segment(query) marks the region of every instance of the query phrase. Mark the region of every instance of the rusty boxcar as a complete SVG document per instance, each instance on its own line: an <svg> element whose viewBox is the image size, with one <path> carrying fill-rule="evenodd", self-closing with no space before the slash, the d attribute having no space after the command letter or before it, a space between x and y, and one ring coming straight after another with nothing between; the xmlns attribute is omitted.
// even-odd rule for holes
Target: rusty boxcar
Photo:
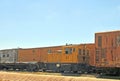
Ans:
<svg viewBox="0 0 120 81"><path fill-rule="evenodd" d="M44 48L28 48L26 49L19 49L18 52L18 61L19 65L22 64L20 65L22 66L18 66L23 69L25 68L26 69L29 71L36 71L41 69L41 71L44 67L44 62L48 61L47 60L47 56L46 49Z"/></svg>
<svg viewBox="0 0 120 81"><path fill-rule="evenodd" d="M96 66L99 67L104 68L104 72L111 74L120 74L120 53L119 55L120 51L120 31L111 31L109 32L100 32L95 34L95 41L96 53L95 57L96 55Z"/></svg>
<svg viewBox="0 0 120 81"><path fill-rule="evenodd" d="M29 48L27 49L22 49L18 50L18 62L22 63L23 62L38 62L39 60L39 54L36 52L39 51L34 48Z"/></svg>

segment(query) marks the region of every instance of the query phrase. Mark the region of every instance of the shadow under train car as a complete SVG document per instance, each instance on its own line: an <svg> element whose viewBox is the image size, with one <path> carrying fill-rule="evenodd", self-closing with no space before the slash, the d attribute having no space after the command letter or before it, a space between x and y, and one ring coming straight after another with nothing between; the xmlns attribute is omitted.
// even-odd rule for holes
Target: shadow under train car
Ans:
<svg viewBox="0 0 120 81"><path fill-rule="evenodd" d="M60 72L63 73L77 73L82 74L87 73L91 73L92 67L90 65L86 64L78 63L79 64L73 63L69 64L61 64L60 68Z"/></svg>
<svg viewBox="0 0 120 81"><path fill-rule="evenodd" d="M4 63L0 64L0 70L5 70L10 71L8 70L17 71L26 71L33 72L34 71L35 72L40 70L43 69L44 65L43 63L7 63L3 64Z"/></svg>

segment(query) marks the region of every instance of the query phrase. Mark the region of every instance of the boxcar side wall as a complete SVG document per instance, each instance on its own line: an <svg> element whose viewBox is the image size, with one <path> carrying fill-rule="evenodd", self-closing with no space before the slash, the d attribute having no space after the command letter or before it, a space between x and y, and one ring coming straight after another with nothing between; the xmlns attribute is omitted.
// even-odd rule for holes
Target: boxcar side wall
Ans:
<svg viewBox="0 0 120 81"><path fill-rule="evenodd" d="M119 54L120 46L120 41L119 43L120 37L120 31L118 32L119 31L115 32L110 32L106 33L108 32L104 33L97 33L95 37L97 38L95 38L95 42L96 46L95 44L96 48L96 63L97 61L96 65L99 66L103 67L101 66L106 67L117 67L118 66L120 61L119 60L118 58L120 58Z"/></svg>

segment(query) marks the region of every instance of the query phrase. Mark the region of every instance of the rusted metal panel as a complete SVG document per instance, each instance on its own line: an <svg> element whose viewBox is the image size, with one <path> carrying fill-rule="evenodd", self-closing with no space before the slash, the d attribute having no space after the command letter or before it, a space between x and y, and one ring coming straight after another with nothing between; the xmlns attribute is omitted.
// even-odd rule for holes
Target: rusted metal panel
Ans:
<svg viewBox="0 0 120 81"><path fill-rule="evenodd" d="M36 53L39 51L33 48L28 49L30 48L27 49L22 49L18 50L18 62L38 62L39 59L39 55Z"/></svg>
<svg viewBox="0 0 120 81"><path fill-rule="evenodd" d="M120 67L120 62L119 57L120 59L120 53L119 55L120 51L120 31L112 31L110 32L106 32L96 33L95 36L95 46L97 50L98 48L100 52L99 57L99 65L98 63L99 67ZM97 66L97 63L96 64Z"/></svg>

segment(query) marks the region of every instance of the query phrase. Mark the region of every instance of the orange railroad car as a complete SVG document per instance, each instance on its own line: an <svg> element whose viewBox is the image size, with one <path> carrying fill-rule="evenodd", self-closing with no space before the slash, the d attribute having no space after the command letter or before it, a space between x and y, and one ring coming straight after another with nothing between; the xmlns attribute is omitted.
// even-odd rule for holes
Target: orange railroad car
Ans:
<svg viewBox="0 0 120 81"><path fill-rule="evenodd" d="M54 71L58 72L59 71L59 67L61 62L61 56L62 50L62 46L53 46L49 47L42 48L45 49L44 55L45 53L46 56L46 62L44 62L45 64L46 70L51 71L52 71L56 72Z"/></svg>
<svg viewBox="0 0 120 81"><path fill-rule="evenodd" d="M77 50L77 45L65 45L67 46L63 46L62 49L61 62L62 63L78 63L78 59L77 56L78 54L76 48Z"/></svg>
<svg viewBox="0 0 120 81"><path fill-rule="evenodd" d="M90 69L89 66L94 66L95 62L94 60L95 52L95 44L84 44L70 45L72 44L64 46L63 45L61 60L61 71L67 71L71 72L69 71L78 72L84 72L89 70Z"/></svg>
<svg viewBox="0 0 120 81"><path fill-rule="evenodd" d="M62 56L61 61L61 63L84 63L89 64L93 66L95 65L95 59L94 61L95 57L95 44L80 44L76 45L71 45L63 46Z"/></svg>
<svg viewBox="0 0 120 81"><path fill-rule="evenodd" d="M62 47L63 46L54 46L52 47L48 47L46 48L47 52L47 63L60 63L61 61Z"/></svg>

